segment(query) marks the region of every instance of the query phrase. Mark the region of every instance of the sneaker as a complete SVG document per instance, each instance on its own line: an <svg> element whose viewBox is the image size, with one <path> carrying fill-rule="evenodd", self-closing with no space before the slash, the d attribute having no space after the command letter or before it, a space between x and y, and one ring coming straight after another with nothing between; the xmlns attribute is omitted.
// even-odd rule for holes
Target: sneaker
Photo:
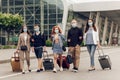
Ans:
<svg viewBox="0 0 120 80"><path fill-rule="evenodd" d="M92 68L88 69L88 71L94 71L95 69L96 68Z"/></svg>
<svg viewBox="0 0 120 80"><path fill-rule="evenodd" d="M53 72L56 73L57 73L57 71L54 67Z"/></svg>
<svg viewBox="0 0 120 80"><path fill-rule="evenodd" d="M78 68L75 68L74 66L73 71L74 72L78 72Z"/></svg>
<svg viewBox="0 0 120 80"><path fill-rule="evenodd" d="M38 69L36 72L40 72L41 70Z"/></svg>
<svg viewBox="0 0 120 80"><path fill-rule="evenodd" d="M61 66L60 69L61 73L63 70L63 68Z"/></svg>

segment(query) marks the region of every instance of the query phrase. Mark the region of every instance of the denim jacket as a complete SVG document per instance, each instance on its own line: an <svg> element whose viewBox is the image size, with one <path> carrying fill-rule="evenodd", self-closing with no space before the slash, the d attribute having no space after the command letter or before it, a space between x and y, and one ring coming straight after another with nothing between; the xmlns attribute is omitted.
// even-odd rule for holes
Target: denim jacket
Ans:
<svg viewBox="0 0 120 80"><path fill-rule="evenodd" d="M63 45L63 41L64 43L65 39L64 35L60 34L59 35L59 43L61 48ZM56 38L52 37L52 46L54 46L55 42L54 44L55 39Z"/></svg>

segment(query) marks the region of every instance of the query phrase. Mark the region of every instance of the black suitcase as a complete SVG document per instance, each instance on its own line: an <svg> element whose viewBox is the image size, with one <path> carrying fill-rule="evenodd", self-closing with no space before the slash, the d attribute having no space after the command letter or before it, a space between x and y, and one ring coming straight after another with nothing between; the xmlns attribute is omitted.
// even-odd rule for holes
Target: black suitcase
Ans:
<svg viewBox="0 0 120 80"><path fill-rule="evenodd" d="M43 65L45 70L53 70L54 66L53 61L53 59L48 57L48 52L47 51L43 51ZM45 52L47 57L45 57L44 53L45 55Z"/></svg>
<svg viewBox="0 0 120 80"><path fill-rule="evenodd" d="M98 58L100 64L103 70L106 68L109 68L111 71L111 61L109 55L105 55L102 49L101 48L102 54L102 56L99 50L98 51L99 55Z"/></svg>

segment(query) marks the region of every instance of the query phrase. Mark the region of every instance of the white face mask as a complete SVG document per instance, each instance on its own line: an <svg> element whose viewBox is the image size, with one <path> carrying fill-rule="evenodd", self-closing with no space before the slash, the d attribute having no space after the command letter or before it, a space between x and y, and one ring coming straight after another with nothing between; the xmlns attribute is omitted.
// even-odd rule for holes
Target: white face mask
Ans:
<svg viewBox="0 0 120 80"><path fill-rule="evenodd" d="M88 25L91 26L93 25L93 22L89 22Z"/></svg>
<svg viewBox="0 0 120 80"><path fill-rule="evenodd" d="M55 33L59 33L59 30L55 30Z"/></svg>
<svg viewBox="0 0 120 80"><path fill-rule="evenodd" d="M35 28L34 30L35 32L39 32L39 28Z"/></svg>
<svg viewBox="0 0 120 80"><path fill-rule="evenodd" d="M26 27L25 29L23 29L24 32L28 32L27 31Z"/></svg>
<svg viewBox="0 0 120 80"><path fill-rule="evenodd" d="M73 28L77 27L77 23L72 23L74 24L71 24Z"/></svg>

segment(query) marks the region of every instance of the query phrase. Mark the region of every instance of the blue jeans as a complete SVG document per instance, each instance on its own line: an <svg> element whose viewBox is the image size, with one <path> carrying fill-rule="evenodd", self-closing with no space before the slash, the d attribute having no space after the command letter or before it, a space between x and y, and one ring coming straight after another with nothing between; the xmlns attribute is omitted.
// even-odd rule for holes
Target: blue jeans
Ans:
<svg viewBox="0 0 120 80"><path fill-rule="evenodd" d="M96 45L92 44L91 45L87 45L87 49L89 53L90 57L90 61L92 68L95 64L94 63L94 56L96 48Z"/></svg>

